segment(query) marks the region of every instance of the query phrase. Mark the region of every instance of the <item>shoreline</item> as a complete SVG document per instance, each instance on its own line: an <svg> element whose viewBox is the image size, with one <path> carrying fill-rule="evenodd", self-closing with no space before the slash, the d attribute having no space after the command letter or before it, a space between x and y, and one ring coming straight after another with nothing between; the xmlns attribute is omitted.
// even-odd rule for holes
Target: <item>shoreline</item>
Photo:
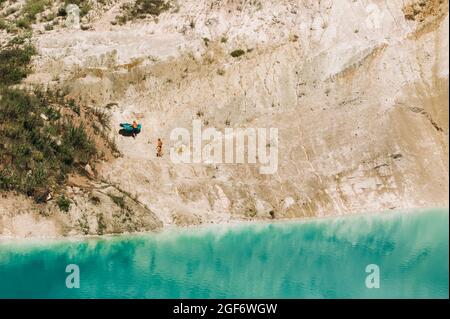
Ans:
<svg viewBox="0 0 450 319"><path fill-rule="evenodd" d="M211 223L205 224L180 226L174 225L165 225L160 231L146 232L139 232L97 235L56 236L32 236L28 237L8 236L0 235L0 244L11 241L30 242L37 240L41 240L54 242L96 240L110 240L128 236L131 237L170 234L191 231L199 233L213 227L222 227L231 228L253 226L264 226L297 223L303 223L336 220L351 218L380 216L387 217L392 214L406 214L423 213L427 211L440 210L449 212L449 207L435 207L426 207L402 208L393 210L372 212L360 212L342 215L333 215L306 217L302 217L279 219L258 219L250 220L240 219L230 220L226 222Z"/></svg>

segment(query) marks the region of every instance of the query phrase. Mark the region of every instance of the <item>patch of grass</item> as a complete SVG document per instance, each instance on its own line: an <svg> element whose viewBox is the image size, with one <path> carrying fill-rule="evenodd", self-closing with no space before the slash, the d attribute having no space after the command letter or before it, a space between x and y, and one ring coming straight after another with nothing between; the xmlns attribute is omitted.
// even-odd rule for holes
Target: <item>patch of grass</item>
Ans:
<svg viewBox="0 0 450 319"><path fill-rule="evenodd" d="M116 205L123 209L126 207L124 196L116 196L112 194L108 194L108 195Z"/></svg>
<svg viewBox="0 0 450 319"><path fill-rule="evenodd" d="M103 135L102 136L106 141L109 148L114 152L113 155L117 157L120 156L120 151L118 147L115 139L111 137Z"/></svg>
<svg viewBox="0 0 450 319"><path fill-rule="evenodd" d="M21 11L21 16L22 18L17 21L16 25L21 28L28 29L30 28L31 24L35 22L36 21L36 17L37 15L45 10L46 6L50 4L50 0L27 0L24 5Z"/></svg>
<svg viewBox="0 0 450 319"><path fill-rule="evenodd" d="M31 45L27 45L23 46L17 45L13 42L10 42L6 48L0 52L0 81L1 85L10 85L19 83L20 81L30 73L30 69L29 65L31 61L32 57L36 52L35 48Z"/></svg>
<svg viewBox="0 0 450 319"><path fill-rule="evenodd" d="M79 163L83 165L87 164L89 160L96 152L94 144L91 140L87 135L84 125L75 126L69 122L66 122L64 132L62 135L59 151L60 159L67 165L71 165Z"/></svg>
<svg viewBox="0 0 450 319"><path fill-rule="evenodd" d="M89 161L96 153L94 145L82 124L77 126L64 119L56 108L52 107L55 102L48 97L45 92L28 92L3 86L0 91L1 98L0 103L0 189L19 191L33 197L37 201L42 201L44 194L59 187L65 180L66 175Z"/></svg>
<svg viewBox="0 0 450 319"><path fill-rule="evenodd" d="M156 16L160 15L163 12L169 9L170 9L170 3L169 1L161 0L136 0L134 5L132 9L132 13L138 15L147 14L151 15Z"/></svg>
<svg viewBox="0 0 450 319"><path fill-rule="evenodd" d="M38 202L45 201L48 194L51 190L60 187L65 180L65 176L90 160L96 152L93 142L89 138L83 125L74 125L62 116L59 109L67 106L61 103L59 95L37 90L33 92L13 88L12 85L16 84L29 73L29 63L35 51L33 47L27 44L24 38L15 38L4 50L0 51L0 185L0 189L7 190L15 190L33 197Z"/></svg>
<svg viewBox="0 0 450 319"><path fill-rule="evenodd" d="M69 199L64 196L60 196L57 200L57 204L60 210L64 212L68 212L70 209L70 207L71 203Z"/></svg>
<svg viewBox="0 0 450 319"><path fill-rule="evenodd" d="M107 228L106 222L103 216L103 214L99 213L97 215L98 230L98 234L101 235L102 235L106 232L105 231Z"/></svg>
<svg viewBox="0 0 450 319"><path fill-rule="evenodd" d="M121 8L122 14L115 17L115 21L120 25L124 25L127 21L130 21L136 18L140 18L142 19L148 16L158 17L162 13L170 9L172 5L170 0L135 0L134 4L128 3L124 4Z"/></svg>
<svg viewBox="0 0 450 319"><path fill-rule="evenodd" d="M110 129L110 121L111 115L106 111L100 108L94 108L92 111L92 112L98 119L100 123L104 128L109 129Z"/></svg>
<svg viewBox="0 0 450 319"><path fill-rule="evenodd" d="M31 23L28 19L24 18L22 18L16 21L16 26L19 28L26 29L30 29L31 27Z"/></svg>
<svg viewBox="0 0 450 319"><path fill-rule="evenodd" d="M15 32L16 30L16 29L13 24L6 20L0 17L0 30L5 30L9 33Z"/></svg>
<svg viewBox="0 0 450 319"><path fill-rule="evenodd" d="M32 197L38 202L44 202L51 191L60 189L64 183L68 174L79 170L96 155L96 149L83 124L76 125L60 110L78 107L74 102L66 104L60 93L40 90L30 91L14 88L13 85L18 84L30 71L29 65L32 57L35 53L34 47L27 43L28 36L25 34L10 41L4 50L0 50L0 189L20 192ZM60 207L66 207L65 203Z"/></svg>
<svg viewBox="0 0 450 319"><path fill-rule="evenodd" d="M113 26L115 24L124 25L128 20L126 16L127 15L120 15L116 16L114 21L112 22Z"/></svg>
<svg viewBox="0 0 450 319"><path fill-rule="evenodd" d="M68 102L68 107L74 112L78 115L82 114L81 113L80 107L76 104L75 100L71 99Z"/></svg>
<svg viewBox="0 0 450 319"><path fill-rule="evenodd" d="M36 15L44 11L46 6L51 2L48 0L27 0L25 3L24 7L22 9L22 14L24 14L29 19L34 21L36 17Z"/></svg>

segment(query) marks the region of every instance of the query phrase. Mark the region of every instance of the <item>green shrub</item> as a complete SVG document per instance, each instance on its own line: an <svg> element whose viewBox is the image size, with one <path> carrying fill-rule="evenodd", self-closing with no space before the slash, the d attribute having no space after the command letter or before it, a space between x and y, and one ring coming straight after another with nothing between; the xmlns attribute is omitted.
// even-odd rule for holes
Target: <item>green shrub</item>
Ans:
<svg viewBox="0 0 450 319"><path fill-rule="evenodd" d="M95 146L87 134L83 125L75 125L64 119L57 109L51 107L55 102L43 93L39 94L26 92L22 90L3 87L0 91L1 98L0 104L0 146L0 189L9 190L16 190L31 196L37 201L43 200L44 195L64 182L67 174L76 170L90 160L96 153ZM48 120L41 119L41 114L46 114Z"/></svg>
<svg viewBox="0 0 450 319"><path fill-rule="evenodd" d="M57 199L57 204L60 210L64 212L68 212L70 209L70 207L71 203L69 199L64 196L62 196Z"/></svg>
<svg viewBox="0 0 450 319"><path fill-rule="evenodd" d="M0 189L9 190L13 190L17 188L19 184L19 182L18 178L15 174L11 169L3 169L1 170L0 171Z"/></svg>
<svg viewBox="0 0 450 319"><path fill-rule="evenodd" d="M30 29L31 27L31 23L29 19L25 18L22 18L16 21L16 26L19 28L26 29Z"/></svg>
<svg viewBox="0 0 450 319"><path fill-rule="evenodd" d="M17 27L25 29L30 29L32 22L33 24L36 20L36 16L45 10L46 6L50 4L50 0L27 0L24 5L21 12L21 19L19 19L16 23Z"/></svg>
<svg viewBox="0 0 450 319"><path fill-rule="evenodd" d="M63 17L67 16L67 13L65 7L63 6L62 8L61 6L58 10L58 11L57 15Z"/></svg>
<svg viewBox="0 0 450 319"><path fill-rule="evenodd" d="M13 46L9 46L7 49L0 51L0 83L4 85L9 85L18 83L25 77L30 73L29 63L30 63L32 57L36 52L33 46L27 45L23 47Z"/></svg>
<svg viewBox="0 0 450 319"><path fill-rule="evenodd" d="M110 129L110 121L111 115L106 111L100 108L94 108L92 112L98 119L100 123L103 127L104 128Z"/></svg>
<svg viewBox="0 0 450 319"><path fill-rule="evenodd" d="M59 93L37 90L31 92L11 87L19 83L30 71L29 65L32 57L35 53L35 48L26 43L29 36L25 33L9 42L5 49L0 51L0 189L10 191L14 190L28 195L34 198L36 202L42 202L46 200L49 192L58 188L64 183L67 174L82 168L96 153L95 145L89 137L83 124L76 125L60 112L60 108L78 108L75 102L71 102L69 106L64 103L64 97ZM68 209L63 197L61 203L62 210Z"/></svg>
<svg viewBox="0 0 450 319"><path fill-rule="evenodd" d="M136 0L136 1L132 10L132 13L138 15L147 14L157 16L159 15L170 8L170 4L168 1L160 0Z"/></svg>
<svg viewBox="0 0 450 319"><path fill-rule="evenodd" d="M125 24L128 20L132 20L137 17L138 18L144 18L148 15L157 17L163 12L169 10L171 7L171 2L167 0L135 0L134 4L126 3L121 7L122 15L116 16L116 23L121 25Z"/></svg>
<svg viewBox="0 0 450 319"><path fill-rule="evenodd" d="M0 30L6 30L7 32L11 32L13 31L13 27L9 22L4 19L0 17Z"/></svg>
<svg viewBox="0 0 450 319"><path fill-rule="evenodd" d="M73 111L78 115L80 115L80 107L76 104L75 100L71 99L68 102L68 104L69 108Z"/></svg>
<svg viewBox="0 0 450 319"><path fill-rule="evenodd" d="M61 117L61 115L59 111L54 109L55 108L50 107L46 107L45 112L44 110L44 114L49 120L50 121L55 121L60 119Z"/></svg>
<svg viewBox="0 0 450 319"><path fill-rule="evenodd" d="M30 21L35 21L36 17L36 15L44 11L46 6L51 2L48 0L27 0L23 8L22 9L22 14L27 17Z"/></svg>
<svg viewBox="0 0 450 319"><path fill-rule="evenodd" d="M112 194L108 194L108 195L116 205L123 209L126 207L125 201L123 196L116 196Z"/></svg>
<svg viewBox="0 0 450 319"><path fill-rule="evenodd" d="M107 229L107 225L105 220L102 214L100 213L98 213L97 216L98 229L98 233L99 235L103 235L104 234L106 229Z"/></svg>

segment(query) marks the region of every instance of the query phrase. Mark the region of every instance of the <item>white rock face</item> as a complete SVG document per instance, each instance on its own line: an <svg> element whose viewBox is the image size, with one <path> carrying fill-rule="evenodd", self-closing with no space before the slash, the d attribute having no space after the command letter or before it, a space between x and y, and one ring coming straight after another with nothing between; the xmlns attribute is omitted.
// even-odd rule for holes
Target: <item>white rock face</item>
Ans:
<svg viewBox="0 0 450 319"><path fill-rule="evenodd" d="M171 10L160 15L157 22L137 22L121 26L110 26L117 5L93 22L93 30L64 32L40 36L36 39L41 55L36 62L36 74L60 74L72 95L90 107L102 107L113 102L119 105L110 109L112 117L111 127L118 128L118 124L136 119L143 125L143 132L135 139L113 133L123 157L102 164L99 175L133 194L166 224L183 224L225 221L246 218L269 218L267 205L277 218L335 215L418 207L448 206L448 1L430 1L410 17L403 0L383 1L314 1L270 0L258 2L198 0L179 2L179 10ZM277 128L279 132L279 165L276 175L259 175L258 164L232 165L173 164L169 158L170 132L175 128L191 128L193 119L201 119L204 124L218 129L256 127ZM156 138L163 138L165 157L156 158ZM246 53L235 59L229 54L239 48Z"/></svg>
<svg viewBox="0 0 450 319"><path fill-rule="evenodd" d="M79 7L75 4L70 4L66 6L66 11L67 15L65 23L67 28L76 29L80 29L80 11Z"/></svg>

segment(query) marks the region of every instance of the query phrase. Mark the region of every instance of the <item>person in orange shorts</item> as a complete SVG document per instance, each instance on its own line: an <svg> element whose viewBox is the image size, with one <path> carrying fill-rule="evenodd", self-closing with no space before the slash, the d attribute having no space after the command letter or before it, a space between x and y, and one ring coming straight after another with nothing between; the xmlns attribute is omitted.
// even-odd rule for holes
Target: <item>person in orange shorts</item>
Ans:
<svg viewBox="0 0 450 319"><path fill-rule="evenodd" d="M162 157L163 155L162 149L163 145L162 141L159 137L157 143L157 152L156 156L158 157Z"/></svg>
<svg viewBox="0 0 450 319"><path fill-rule="evenodd" d="M133 138L135 138L137 134L136 134L138 127L138 123L135 121L134 120L132 124L133 130L132 134Z"/></svg>

